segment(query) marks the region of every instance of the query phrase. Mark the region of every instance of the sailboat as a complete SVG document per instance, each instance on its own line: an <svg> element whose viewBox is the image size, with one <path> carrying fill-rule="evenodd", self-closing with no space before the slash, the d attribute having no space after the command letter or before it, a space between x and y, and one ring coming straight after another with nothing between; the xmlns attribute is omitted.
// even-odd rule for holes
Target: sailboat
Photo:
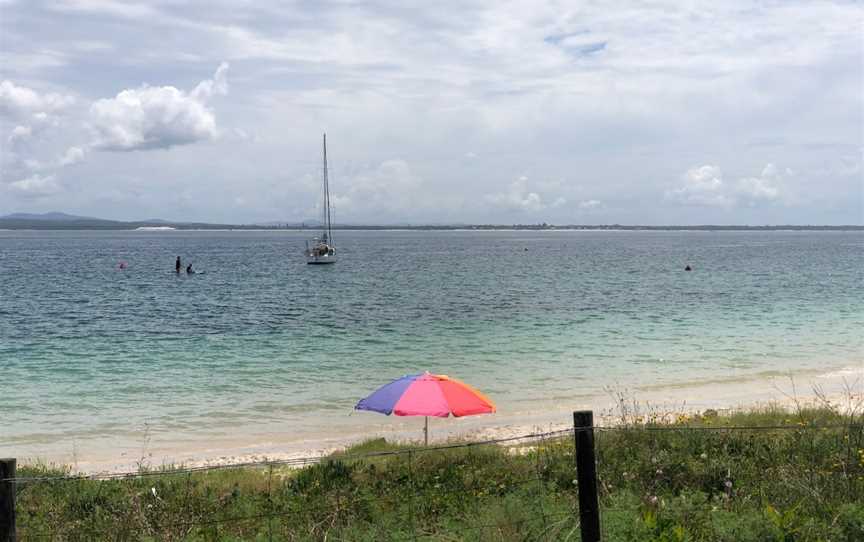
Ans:
<svg viewBox="0 0 864 542"><path fill-rule="evenodd" d="M312 239L311 243L307 240L305 253L307 264L331 264L337 261L336 249L332 239L330 202L327 160L326 133L323 136L323 193L322 218L323 230L320 236Z"/></svg>

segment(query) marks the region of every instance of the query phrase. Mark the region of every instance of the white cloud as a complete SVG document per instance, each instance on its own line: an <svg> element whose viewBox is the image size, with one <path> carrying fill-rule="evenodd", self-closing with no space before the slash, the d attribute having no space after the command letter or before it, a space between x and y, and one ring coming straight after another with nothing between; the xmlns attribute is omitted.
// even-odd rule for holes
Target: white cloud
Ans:
<svg viewBox="0 0 864 542"><path fill-rule="evenodd" d="M57 128L60 123L60 117L75 101L74 96L55 93L40 93L28 87L17 85L9 80L0 81L0 119L11 121L14 126L7 134L5 138L8 143L20 150L29 142L49 129ZM5 125L0 122L0 127Z"/></svg>
<svg viewBox="0 0 864 542"><path fill-rule="evenodd" d="M760 202L770 202L777 201L781 195L780 184L785 176L790 176L794 173L789 169L781 173L774 165L769 163L765 167L759 177L751 177L739 179L736 186L736 192L740 199L751 206L758 204Z"/></svg>
<svg viewBox="0 0 864 542"><path fill-rule="evenodd" d="M490 195L486 197L487 201L495 206L510 210L534 212L542 210L547 207L539 193L529 190L527 186L528 180L527 176L522 176L510 183L507 190L501 193ZM554 204L557 206L563 205L567 201L562 198L557 198Z"/></svg>
<svg viewBox="0 0 864 542"><path fill-rule="evenodd" d="M399 216L412 209L426 208L430 201L422 197L424 180L415 173L406 161L399 159L386 160L375 166L345 178L336 179L336 185L331 180L331 198L334 211L343 217L354 219L367 219L371 217L386 217ZM320 190L320 180L313 181L316 190Z"/></svg>
<svg viewBox="0 0 864 542"><path fill-rule="evenodd" d="M228 93L227 72L230 65L226 62L222 62L218 67L212 79L201 81L190 94L191 98L197 101L205 101L214 95L225 95Z"/></svg>
<svg viewBox="0 0 864 542"><path fill-rule="evenodd" d="M682 177L684 185L678 188L666 191L666 198L679 203L688 205L711 206L727 207L734 204L734 199L727 195L728 190L723 180L723 174L719 167L711 165L706 165L689 169Z"/></svg>
<svg viewBox="0 0 864 542"><path fill-rule="evenodd" d="M683 176L684 186L665 192L667 199L683 204L690 205L729 207L745 205L753 207L760 204L780 201L783 197L782 188L783 180L795 174L789 168L782 172L773 164L768 163L758 177L746 177L738 179L734 184L724 182L722 172L718 166L707 165L690 169Z"/></svg>
<svg viewBox="0 0 864 542"><path fill-rule="evenodd" d="M87 152L86 148L73 146L54 159L41 160L31 155L33 146L25 139L12 139L16 137L24 137L20 134L29 134L29 130L15 130L10 139L10 149L0 153L0 191L4 185L10 194L26 198L30 198L53 194L60 191L62 187L58 182L57 172L62 168L76 164L83 160Z"/></svg>
<svg viewBox="0 0 864 542"><path fill-rule="evenodd" d="M36 174L54 166L53 161L40 159L39 155L52 153L53 138L59 135L65 117L76 100L73 96L51 92L43 93L28 87L5 80L0 83L0 128L3 145L0 149L0 183L4 183L7 193L25 198L36 197L56 192L59 188L54 175Z"/></svg>
<svg viewBox="0 0 864 542"><path fill-rule="evenodd" d="M15 144L15 143L29 139L32 134L32 127L23 125L17 125L11 132L7 139L10 144Z"/></svg>
<svg viewBox="0 0 864 542"><path fill-rule="evenodd" d="M566 184L562 180L533 181L530 189L528 176L521 176L515 180L511 182L507 189L503 192L486 196L485 200L495 207L509 211L524 212L535 212L550 209L558 209L566 206L568 202L567 198L555 194L567 189Z"/></svg>
<svg viewBox="0 0 864 542"><path fill-rule="evenodd" d="M53 195L61 191L62 188L54 175L49 175L43 176L38 174L34 174L29 177L7 184L7 190L13 194L25 198L36 198Z"/></svg>
<svg viewBox="0 0 864 542"><path fill-rule="evenodd" d="M75 164L80 162L85 158L86 150L80 147L74 146L67 149L65 153L60 158L57 163L62 167Z"/></svg>
<svg viewBox="0 0 864 542"><path fill-rule="evenodd" d="M122 90L115 98L98 100L90 106L90 125L94 135L92 146L98 149L113 151L127 151L166 148L213 139L217 134L215 114L207 107L207 100L214 95L227 93L226 73L228 68L227 63L221 63L212 80L201 81L189 94L171 86L153 87L145 85L137 89Z"/></svg>
<svg viewBox="0 0 864 542"><path fill-rule="evenodd" d="M19 86L8 80L3 80L0 84L0 114L16 119L30 119L34 117L44 120L49 114L58 112L73 104L75 100L72 96L55 93L40 94L32 89L23 86Z"/></svg>
<svg viewBox="0 0 864 542"><path fill-rule="evenodd" d="M594 210L598 209L602 207L602 202L595 199L580 201L578 204L578 208L581 210Z"/></svg>

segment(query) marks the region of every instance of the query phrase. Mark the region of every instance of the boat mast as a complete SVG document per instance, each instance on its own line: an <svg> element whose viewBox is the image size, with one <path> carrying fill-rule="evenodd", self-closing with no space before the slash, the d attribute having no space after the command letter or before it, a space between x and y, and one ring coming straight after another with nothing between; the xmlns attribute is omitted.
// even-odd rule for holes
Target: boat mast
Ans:
<svg viewBox="0 0 864 542"><path fill-rule="evenodd" d="M326 144L326 132L323 136L323 169L324 191L324 198L325 228L326 228L325 233L328 244L332 243L331 220L329 192L329 187Z"/></svg>

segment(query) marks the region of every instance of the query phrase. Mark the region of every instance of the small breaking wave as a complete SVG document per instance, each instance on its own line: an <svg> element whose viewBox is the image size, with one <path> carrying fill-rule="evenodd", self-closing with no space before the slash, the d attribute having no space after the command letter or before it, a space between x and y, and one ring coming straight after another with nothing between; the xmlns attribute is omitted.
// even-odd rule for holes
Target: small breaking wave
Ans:
<svg viewBox="0 0 864 542"><path fill-rule="evenodd" d="M818 378L835 378L864 377L864 362L862 365L857 367L848 367L818 375Z"/></svg>

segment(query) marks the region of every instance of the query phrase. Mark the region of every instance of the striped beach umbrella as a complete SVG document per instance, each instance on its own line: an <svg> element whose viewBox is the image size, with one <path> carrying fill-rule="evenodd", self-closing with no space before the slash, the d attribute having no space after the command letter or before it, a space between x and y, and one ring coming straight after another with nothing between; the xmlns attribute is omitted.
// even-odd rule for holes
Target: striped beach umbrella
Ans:
<svg viewBox="0 0 864 542"><path fill-rule="evenodd" d="M354 409L378 412L387 415L394 414L398 416L425 416L424 442L428 445L428 417L459 417L479 414L494 413L496 408L493 402L476 389L458 380L445 375L439 375L426 372L419 374L407 375L388 383L357 403Z"/></svg>

